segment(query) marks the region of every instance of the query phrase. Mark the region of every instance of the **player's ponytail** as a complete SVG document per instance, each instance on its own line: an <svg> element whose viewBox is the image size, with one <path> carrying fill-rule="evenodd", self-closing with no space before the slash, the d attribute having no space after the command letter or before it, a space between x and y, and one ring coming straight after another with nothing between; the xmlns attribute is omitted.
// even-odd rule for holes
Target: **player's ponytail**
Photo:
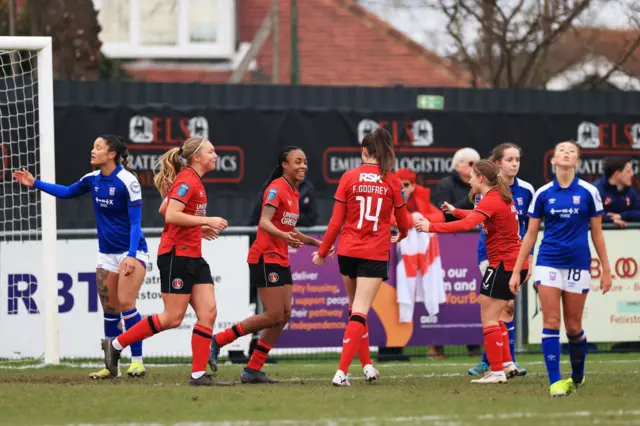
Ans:
<svg viewBox="0 0 640 426"><path fill-rule="evenodd" d="M124 142L123 138L117 135L109 134L105 134L98 137L106 142L109 152L115 152L114 162L121 165L124 169L128 171L137 177L136 173L130 166L128 159L128 148Z"/></svg>
<svg viewBox="0 0 640 426"><path fill-rule="evenodd" d="M373 132L364 137L362 144L362 147L367 149L368 156L376 160L382 176L394 170L396 159L391 135L388 131L382 128L378 128Z"/></svg>
<svg viewBox="0 0 640 426"><path fill-rule="evenodd" d="M154 183L160 194L163 199L168 195L169 190L177 175L183 167L185 162L180 156L180 147L175 147L164 154L154 163L153 168L154 170L158 169L154 177Z"/></svg>
<svg viewBox="0 0 640 426"><path fill-rule="evenodd" d="M480 160L474 164L473 169L475 175L478 176L482 175L486 180L488 185L492 187L497 188L503 201L509 205L512 201L512 194L509 186L499 174L499 169L495 162L488 160Z"/></svg>
<svg viewBox="0 0 640 426"><path fill-rule="evenodd" d="M299 150L300 148L296 146L288 146L281 149L278 155L277 162L264 186L263 191L269 186L272 181L278 178L283 176L284 170L282 164L283 162L287 162L287 158L289 153L296 150Z"/></svg>

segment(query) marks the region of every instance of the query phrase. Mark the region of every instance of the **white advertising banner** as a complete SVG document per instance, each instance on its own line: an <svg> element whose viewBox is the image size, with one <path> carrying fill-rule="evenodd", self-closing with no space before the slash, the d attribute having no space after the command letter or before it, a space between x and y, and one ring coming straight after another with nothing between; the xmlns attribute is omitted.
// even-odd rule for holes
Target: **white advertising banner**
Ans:
<svg viewBox="0 0 640 426"><path fill-rule="evenodd" d="M592 257L591 272L591 284L585 307L583 318L583 328L590 342L623 342L640 341L640 230L604 230L604 235L613 278L612 288L608 293L603 295L600 289L600 278L602 271L601 265L594 247L589 236ZM529 332L528 343L540 343L543 325L539 299L530 281L529 288L528 306ZM560 335L562 342L567 342L566 334L563 328ZM541 231L536 247L536 254L542 238Z"/></svg>
<svg viewBox="0 0 640 426"><path fill-rule="evenodd" d="M38 242L1 242L0 247L0 358L39 357L44 352L42 287L43 281L38 264L42 247ZM97 293L95 270L97 254L97 239L58 240L58 293L60 328L60 354L62 358L93 357L101 357L100 340L104 334L102 310ZM248 236L228 236L212 242L203 241L203 256L210 265L214 281L217 305L217 316L214 333L241 321L249 314L249 272L246 262L249 246ZM191 333L196 320L194 311L189 307L181 327L165 331L144 341L143 346L144 356L191 356ZM159 273L156 263L159 238L148 238L147 242L149 247L150 261L145 279L138 296L137 307L143 317L163 311ZM251 336L245 336L222 350L224 355L229 350L242 350L247 354ZM127 349L123 355L130 356Z"/></svg>

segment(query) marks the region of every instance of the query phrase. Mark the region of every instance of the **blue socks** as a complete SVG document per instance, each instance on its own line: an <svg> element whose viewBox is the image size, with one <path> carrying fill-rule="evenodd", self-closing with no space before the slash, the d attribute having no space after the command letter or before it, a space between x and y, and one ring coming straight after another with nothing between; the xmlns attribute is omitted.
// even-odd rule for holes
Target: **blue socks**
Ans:
<svg viewBox="0 0 640 426"><path fill-rule="evenodd" d="M559 336L559 330L543 328L542 335L542 350L547 370L550 386L561 379L560 368L560 353L561 355Z"/></svg>
<svg viewBox="0 0 640 426"><path fill-rule="evenodd" d="M514 322L513 321L509 322L505 322L505 325L508 331L509 341L509 347L511 355L513 362L516 362L515 355L515 329ZM488 359L485 350L482 357L482 362L489 365Z"/></svg>
<svg viewBox="0 0 640 426"><path fill-rule="evenodd" d="M569 342L569 348L570 360L572 368L572 373L571 377L574 383L580 383L584 376L585 366L585 362L588 346L586 336L583 329L581 332L573 336L567 335Z"/></svg>
<svg viewBox="0 0 640 426"><path fill-rule="evenodd" d="M120 314L116 314L104 313L104 333L106 338L116 338L122 334L122 330L120 327L120 322L121 318Z"/></svg>
<svg viewBox="0 0 640 426"><path fill-rule="evenodd" d="M129 330L143 318L139 313L136 308L130 310L122 313L126 329ZM130 347L132 358L132 362L142 362L142 341L140 341L130 345Z"/></svg>

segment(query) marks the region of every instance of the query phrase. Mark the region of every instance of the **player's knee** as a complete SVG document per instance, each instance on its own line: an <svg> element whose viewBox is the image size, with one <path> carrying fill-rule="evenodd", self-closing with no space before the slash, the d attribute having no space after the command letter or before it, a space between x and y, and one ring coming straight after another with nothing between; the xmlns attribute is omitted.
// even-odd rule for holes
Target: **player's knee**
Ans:
<svg viewBox="0 0 640 426"><path fill-rule="evenodd" d="M281 309L274 309L265 313L267 317L269 322L268 327L272 327L280 324L284 322L285 320L285 314L284 309L280 308Z"/></svg>
<svg viewBox="0 0 640 426"><path fill-rule="evenodd" d="M503 312L503 316L506 317L507 320L512 321L514 316L514 312L515 312L513 305L509 304L504 308Z"/></svg>
<svg viewBox="0 0 640 426"><path fill-rule="evenodd" d="M214 305L206 309L202 309L197 312L198 321L203 324L206 324L211 327L214 323L217 315L217 307Z"/></svg>
<svg viewBox="0 0 640 426"><path fill-rule="evenodd" d="M169 315L171 316L165 316L164 321L162 321L163 330L176 328L180 326L183 320L183 318L179 316Z"/></svg>
<svg viewBox="0 0 640 426"><path fill-rule="evenodd" d="M560 329L560 318L555 316L550 316L546 318L545 318L543 322L543 324L544 328L556 330Z"/></svg>

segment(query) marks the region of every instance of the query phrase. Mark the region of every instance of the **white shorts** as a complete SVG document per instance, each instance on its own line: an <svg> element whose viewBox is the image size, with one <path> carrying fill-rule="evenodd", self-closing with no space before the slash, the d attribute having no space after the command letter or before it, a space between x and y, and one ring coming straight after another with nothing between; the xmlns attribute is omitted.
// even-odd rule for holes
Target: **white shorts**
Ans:
<svg viewBox="0 0 640 426"><path fill-rule="evenodd" d="M580 294L589 292L591 278L589 270L571 269L560 269L544 266L535 266L534 271L534 281L536 285L542 285L557 288L563 291Z"/></svg>
<svg viewBox="0 0 640 426"><path fill-rule="evenodd" d="M97 260L96 269L103 269L115 273L119 273L119 266L122 261L128 256L128 251L120 254L110 254L98 253ZM142 262L145 269L149 262L149 256L147 252L137 251L136 258Z"/></svg>

